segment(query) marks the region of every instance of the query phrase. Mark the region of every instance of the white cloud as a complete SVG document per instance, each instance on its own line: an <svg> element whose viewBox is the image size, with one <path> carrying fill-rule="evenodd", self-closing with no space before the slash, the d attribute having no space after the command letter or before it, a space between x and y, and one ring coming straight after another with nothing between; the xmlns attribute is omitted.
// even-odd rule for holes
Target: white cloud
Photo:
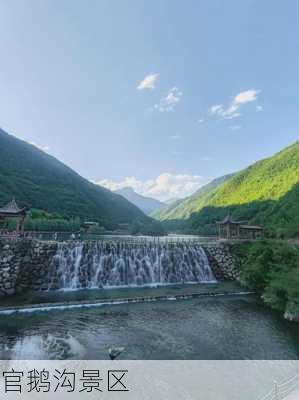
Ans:
<svg viewBox="0 0 299 400"><path fill-rule="evenodd" d="M170 138L174 140L177 140L181 138L181 135L177 133L170 136Z"/></svg>
<svg viewBox="0 0 299 400"><path fill-rule="evenodd" d="M176 87L172 87L174 88L170 89L166 96L162 98L161 99L158 104L157 104L153 107L157 109L161 112L168 112L173 111L175 107L179 102L183 93Z"/></svg>
<svg viewBox="0 0 299 400"><path fill-rule="evenodd" d="M222 112L223 114L224 109L222 105L220 104L212 106L211 106L208 112L209 112L210 115L220 114L220 116Z"/></svg>
<svg viewBox="0 0 299 400"><path fill-rule="evenodd" d="M166 172L161 174L157 178L142 181L133 176L124 178L121 182L117 182L107 179L97 181L96 183L109 189L114 191L128 186L133 188L139 194L156 198L163 201L175 197L184 197L190 195L202 185L204 180L200 175L178 174L176 175Z"/></svg>
<svg viewBox="0 0 299 400"><path fill-rule="evenodd" d="M242 126L238 125L237 125L230 126L230 129L233 130L238 130L242 128Z"/></svg>
<svg viewBox="0 0 299 400"><path fill-rule="evenodd" d="M259 112L263 111L263 106L259 105L256 106L256 111Z"/></svg>
<svg viewBox="0 0 299 400"><path fill-rule="evenodd" d="M243 104L257 100L258 91L254 89L249 89L251 90L244 91L235 96L235 97L233 101L234 104Z"/></svg>
<svg viewBox="0 0 299 400"><path fill-rule="evenodd" d="M228 120L240 117L242 114L237 112L235 113L234 113L230 115L226 116L226 120L227 118Z"/></svg>
<svg viewBox="0 0 299 400"><path fill-rule="evenodd" d="M150 89L151 90L155 89L155 85L157 80L159 76L159 75L157 72L156 74L152 74L148 75L141 81L137 87L138 90Z"/></svg>
<svg viewBox="0 0 299 400"><path fill-rule="evenodd" d="M49 146L45 146L34 143L36 142L31 141L27 143L29 143L30 144L45 152L49 152L50 148Z"/></svg>
<svg viewBox="0 0 299 400"><path fill-rule="evenodd" d="M236 103L232 103L226 110L222 110L222 111L218 113L223 116L228 118L232 116L233 115L235 115L240 114L236 111L239 109L240 105Z"/></svg>
<svg viewBox="0 0 299 400"><path fill-rule="evenodd" d="M204 121L204 119L200 119L199 118L198 123L203 123Z"/></svg>
<svg viewBox="0 0 299 400"><path fill-rule="evenodd" d="M236 95L228 106L229 107L224 107L222 104L212 105L208 111L209 115L214 115L219 116L226 119L232 119L241 116L241 113L238 111L240 107L246 104L257 100L259 91L254 89L250 89L242 92Z"/></svg>

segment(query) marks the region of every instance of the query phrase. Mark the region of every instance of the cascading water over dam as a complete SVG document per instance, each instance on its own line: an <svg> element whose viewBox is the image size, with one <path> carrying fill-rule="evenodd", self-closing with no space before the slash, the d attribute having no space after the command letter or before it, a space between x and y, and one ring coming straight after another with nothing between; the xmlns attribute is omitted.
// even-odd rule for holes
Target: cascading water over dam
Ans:
<svg viewBox="0 0 299 400"><path fill-rule="evenodd" d="M130 286L162 285L182 283L214 282L215 278L210 267L206 254L199 244L179 242L175 243L159 242L146 242L134 243L106 241L97 241L95 242L70 242L60 243L56 254L53 259L50 267L48 280L50 289L70 289Z"/></svg>

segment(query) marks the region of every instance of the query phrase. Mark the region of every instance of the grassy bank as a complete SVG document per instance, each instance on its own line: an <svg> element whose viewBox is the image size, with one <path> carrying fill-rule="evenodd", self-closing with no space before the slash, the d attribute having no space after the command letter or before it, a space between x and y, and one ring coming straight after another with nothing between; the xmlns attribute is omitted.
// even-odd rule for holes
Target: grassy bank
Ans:
<svg viewBox="0 0 299 400"><path fill-rule="evenodd" d="M250 242L234 244L232 248L233 253L236 258L237 265L240 270L241 276L241 283L260 294L265 303L273 309L278 311L283 314L286 318L299 321L299 246L285 241L267 240L256 242Z"/></svg>

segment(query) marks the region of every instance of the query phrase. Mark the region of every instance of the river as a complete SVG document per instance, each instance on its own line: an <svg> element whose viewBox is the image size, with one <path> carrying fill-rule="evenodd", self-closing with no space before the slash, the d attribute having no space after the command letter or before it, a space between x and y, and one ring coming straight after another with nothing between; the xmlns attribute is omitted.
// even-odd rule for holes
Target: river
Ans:
<svg viewBox="0 0 299 400"><path fill-rule="evenodd" d="M14 313L7 315L0 315L0 358L8 359L107 359L109 346L121 346L125 348L121 359L299 359L299 326L284 320L268 309L253 295L241 295L205 296L175 301L175 295L164 301L143 301L131 303L88 306L88 298L91 305L97 296L97 291L57 292L59 301L64 302L66 309L48 309ZM135 292L130 294L130 289L126 289L126 294L117 291L111 291L113 298L136 296L142 299L156 289L131 289ZM69 307L76 298L85 301L85 306L75 308ZM180 286L166 289L166 294L180 292ZM194 293L196 285L188 285L188 291ZM105 292L106 300L110 297L108 289L101 289ZM43 302L47 302L47 295L44 295Z"/></svg>

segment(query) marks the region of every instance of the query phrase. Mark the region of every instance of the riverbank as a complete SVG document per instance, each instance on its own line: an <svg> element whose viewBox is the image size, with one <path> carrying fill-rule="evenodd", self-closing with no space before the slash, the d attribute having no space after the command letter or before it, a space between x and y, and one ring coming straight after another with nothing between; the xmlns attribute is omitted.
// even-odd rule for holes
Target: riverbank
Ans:
<svg viewBox="0 0 299 400"><path fill-rule="evenodd" d="M241 284L257 292L266 305L282 314L287 320L299 322L299 246L295 243L289 243L288 241L274 240L263 240L261 241L230 244L230 251L233 256L235 261L235 265L239 272L239 277Z"/></svg>

